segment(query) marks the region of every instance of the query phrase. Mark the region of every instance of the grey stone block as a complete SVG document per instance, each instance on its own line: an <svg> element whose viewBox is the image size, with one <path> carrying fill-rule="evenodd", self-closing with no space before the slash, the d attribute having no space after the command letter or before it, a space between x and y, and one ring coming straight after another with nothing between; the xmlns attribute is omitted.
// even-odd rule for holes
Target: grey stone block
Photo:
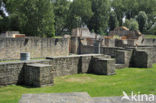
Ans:
<svg viewBox="0 0 156 103"><path fill-rule="evenodd" d="M132 59L133 57L132 61L131 65L133 66L131 67L145 68L151 68L152 66L152 60L151 53L147 51L134 51L133 55Z"/></svg>
<svg viewBox="0 0 156 103"><path fill-rule="evenodd" d="M93 98L94 102L95 103L156 103L156 100L149 102L151 101L145 101L147 100L141 101L133 101L125 100L121 100L122 96L118 96L114 97L95 97ZM153 97L156 98L156 96Z"/></svg>
<svg viewBox="0 0 156 103"><path fill-rule="evenodd" d="M116 63L119 64L124 64L125 62L125 51L123 50L117 50L116 53Z"/></svg>
<svg viewBox="0 0 156 103"><path fill-rule="evenodd" d="M45 94L27 94L23 95L20 101L18 102L21 103L94 103L93 99L88 95L88 93L83 92L81 93L61 93Z"/></svg>
<svg viewBox="0 0 156 103"><path fill-rule="evenodd" d="M28 64L25 69L25 73L24 80L25 85L30 86L36 87L40 87L48 85L53 85L53 72L52 67L51 65L39 64Z"/></svg>
<svg viewBox="0 0 156 103"><path fill-rule="evenodd" d="M95 58L93 68L93 73L101 75L111 75L115 74L115 59L101 58Z"/></svg>
<svg viewBox="0 0 156 103"><path fill-rule="evenodd" d="M156 103L156 100L152 101L146 101L146 98L143 98L143 101L138 101L126 100L128 99L121 100L122 96L108 97L95 97L91 98L88 94L89 93L83 92L77 92L73 93L60 93L44 94L24 94L20 100L19 103ZM155 98L156 98L155 94L154 97ZM130 95L129 97L131 98Z"/></svg>
<svg viewBox="0 0 156 103"><path fill-rule="evenodd" d="M129 67L132 54L132 50L118 50L117 49L115 58L116 60L116 64L118 65L116 65L118 69L120 68Z"/></svg>

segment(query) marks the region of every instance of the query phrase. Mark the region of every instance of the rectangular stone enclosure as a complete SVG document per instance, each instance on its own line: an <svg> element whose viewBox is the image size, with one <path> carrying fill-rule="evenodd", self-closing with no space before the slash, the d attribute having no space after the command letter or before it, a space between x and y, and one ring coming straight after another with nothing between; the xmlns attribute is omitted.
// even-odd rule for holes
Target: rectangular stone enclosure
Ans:
<svg viewBox="0 0 156 103"><path fill-rule="evenodd" d="M28 64L25 71L25 76L24 81L26 82L24 82L26 86L41 87L47 85L53 85L53 72L51 68L52 68L52 66L44 64Z"/></svg>
<svg viewBox="0 0 156 103"><path fill-rule="evenodd" d="M111 75L115 74L115 59L103 58L95 58L93 68L95 70L93 70L95 74L104 75Z"/></svg>
<svg viewBox="0 0 156 103"><path fill-rule="evenodd" d="M132 64L131 67L135 67L144 68L151 68L152 66L152 64L151 53L147 51L134 51L133 56Z"/></svg>

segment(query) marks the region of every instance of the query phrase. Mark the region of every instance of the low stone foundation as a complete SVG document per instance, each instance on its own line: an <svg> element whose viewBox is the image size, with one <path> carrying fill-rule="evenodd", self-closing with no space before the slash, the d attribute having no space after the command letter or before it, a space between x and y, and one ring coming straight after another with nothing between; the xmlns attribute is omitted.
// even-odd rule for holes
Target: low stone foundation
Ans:
<svg viewBox="0 0 156 103"><path fill-rule="evenodd" d="M101 58L95 58L93 66L93 73L101 75L111 75L115 74L115 59L111 59Z"/></svg>
<svg viewBox="0 0 156 103"><path fill-rule="evenodd" d="M41 87L47 85L53 85L53 74L54 70L53 72L52 67L51 65L41 64L28 64L26 67L26 68L24 72L24 84L27 86L37 87Z"/></svg>
<svg viewBox="0 0 156 103"><path fill-rule="evenodd" d="M115 66L115 61L113 62L109 62L109 60L110 56L99 54L89 54L85 55L77 55L61 57L47 57L47 60L37 61L30 61L22 62L24 61L19 62L5 63L0 63L0 86L10 85L13 84L17 84L29 86L40 87L46 85L52 85L53 83L53 77L69 75L81 73L94 73L92 69L95 62L93 62L95 58L105 58L105 60L107 60L100 64L98 64L99 68L101 65L101 69L103 69L104 74L109 75L111 70L110 65ZM94 66L95 68L97 67L95 66ZM108 58L108 63L107 61Z"/></svg>
<svg viewBox="0 0 156 103"><path fill-rule="evenodd" d="M92 73L93 65L94 64L93 59L97 57L105 58L109 58L111 57L106 55L100 54L87 54L83 55L78 55L68 56L52 57L48 57L46 58L50 60L50 66L51 64L55 71L54 74L55 77L58 76L70 75L74 74L83 73Z"/></svg>
<svg viewBox="0 0 156 103"><path fill-rule="evenodd" d="M28 61L12 62L0 63L0 86L3 86L15 84L25 84L23 83L24 81L24 72L26 68L27 70L27 66L25 65L30 64L38 63L45 64L49 64L49 60L30 60L32 61Z"/></svg>
<svg viewBox="0 0 156 103"><path fill-rule="evenodd" d="M134 51L133 53L133 57L131 61L131 67L135 67L144 68L151 68L152 67L152 63L151 54L147 51Z"/></svg>

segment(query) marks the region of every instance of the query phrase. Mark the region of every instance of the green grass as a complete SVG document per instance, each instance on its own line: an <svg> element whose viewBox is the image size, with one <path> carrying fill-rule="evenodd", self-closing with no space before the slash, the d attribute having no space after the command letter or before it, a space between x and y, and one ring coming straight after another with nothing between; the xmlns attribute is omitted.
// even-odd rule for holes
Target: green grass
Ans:
<svg viewBox="0 0 156 103"><path fill-rule="evenodd" d="M35 93L55 93L74 92L87 92L93 97L112 96L118 96L122 95L122 91L125 91L129 93L132 91L136 92L140 92L144 94L149 94L151 93L156 95L156 63L155 65L154 63L153 68L149 69L129 68L122 69L120 70L116 70L116 75L110 76L97 75L89 74L79 74L55 78L55 84L56 85L47 87L39 88L27 88L25 87L12 85L10 86L0 88L0 103L18 103L19 99L21 98L22 94Z"/></svg>
<svg viewBox="0 0 156 103"><path fill-rule="evenodd" d="M151 35L147 34L143 36L146 38L156 38L156 35Z"/></svg>

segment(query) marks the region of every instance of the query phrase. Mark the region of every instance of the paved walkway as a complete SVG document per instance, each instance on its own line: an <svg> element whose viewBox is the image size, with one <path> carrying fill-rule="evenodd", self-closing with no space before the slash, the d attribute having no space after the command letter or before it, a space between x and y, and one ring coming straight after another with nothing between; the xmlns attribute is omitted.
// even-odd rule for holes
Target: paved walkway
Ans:
<svg viewBox="0 0 156 103"><path fill-rule="evenodd" d="M156 103L156 100L153 102L134 102L126 100L121 101L121 97L97 97L93 98L88 95L88 93L84 92L76 93L76 92L74 93L60 93L44 94L24 94L21 99L19 103ZM156 99L156 95L155 98Z"/></svg>

